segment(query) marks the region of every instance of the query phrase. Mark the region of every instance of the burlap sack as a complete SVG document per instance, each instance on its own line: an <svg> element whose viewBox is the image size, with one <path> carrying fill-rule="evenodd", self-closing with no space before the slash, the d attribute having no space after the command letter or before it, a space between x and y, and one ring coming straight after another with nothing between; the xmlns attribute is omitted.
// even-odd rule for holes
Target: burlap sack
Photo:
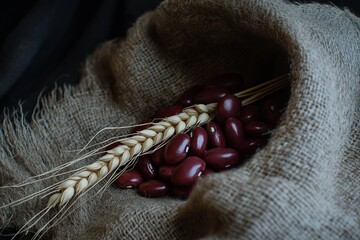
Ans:
<svg viewBox="0 0 360 240"><path fill-rule="evenodd" d="M281 73L289 66L292 82L290 102L279 126L268 145L240 168L201 179L187 202L169 198L151 199L140 197L133 191L110 188L102 195L93 196L95 191L91 192L78 203L79 208L57 226L50 230L46 238L63 239L213 239L221 238L240 239L360 239L360 162L359 158L360 88L360 20L350 13L330 6L314 4L292 4L279 0L213 1L167 0L156 10L140 18L129 32L127 38L106 43L85 63L83 79L78 86L57 90L40 104L31 124L18 120L12 122L8 119L3 123L0 139L0 185L14 183L73 159L74 153L65 150L81 148L99 130L107 126L123 126L136 123L148 118L158 106L171 103L189 86L200 83L207 77L226 72L241 72L248 83L268 79ZM36 199L14 208L1 209L0 220L1 226L19 227L45 205L46 199ZM1 190L1 203L6 203L44 187L41 183L20 189ZM98 141L114 135L114 131L107 131ZM35 225L35 229L41 227L49 217Z"/></svg>

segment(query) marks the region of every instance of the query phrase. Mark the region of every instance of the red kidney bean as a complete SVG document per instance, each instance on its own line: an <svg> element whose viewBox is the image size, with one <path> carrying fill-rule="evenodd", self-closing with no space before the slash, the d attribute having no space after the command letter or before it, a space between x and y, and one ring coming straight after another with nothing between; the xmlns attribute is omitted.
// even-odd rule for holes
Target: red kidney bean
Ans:
<svg viewBox="0 0 360 240"><path fill-rule="evenodd" d="M225 135L224 134L221 128L216 122L212 121L206 124L206 128L208 135L208 139L210 146L211 147L215 148L220 147L225 147L226 145Z"/></svg>
<svg viewBox="0 0 360 240"><path fill-rule="evenodd" d="M196 127L190 134L191 139L190 142L190 150L191 154L201 157L204 153L205 152L208 140L208 136L206 130L201 127Z"/></svg>
<svg viewBox="0 0 360 240"><path fill-rule="evenodd" d="M183 106L179 105L174 105L172 106L164 106L159 108L156 112L154 116L154 118L165 118L171 116L176 115L182 112L183 108Z"/></svg>
<svg viewBox="0 0 360 240"><path fill-rule="evenodd" d="M239 150L241 142L245 139L243 127L241 121L235 118L228 118L225 124L225 133L227 142L229 146L237 150Z"/></svg>
<svg viewBox="0 0 360 240"><path fill-rule="evenodd" d="M211 169L207 167L202 174L201 177L205 176L209 174L213 173L215 172Z"/></svg>
<svg viewBox="0 0 360 240"><path fill-rule="evenodd" d="M242 106L242 104L239 98L234 95L230 94L226 94L224 97L219 100L217 105L216 112L216 117L217 121L221 124L224 124L227 119L231 117L236 117L240 111Z"/></svg>
<svg viewBox="0 0 360 240"><path fill-rule="evenodd" d="M186 156L189 150L190 144L190 138L187 134L183 133L181 133L177 135L167 143L167 144L164 151L164 159L167 164L177 164L183 160Z"/></svg>
<svg viewBox="0 0 360 240"><path fill-rule="evenodd" d="M194 103L194 97L202 88L199 86L194 86L189 89L181 96L177 102L178 104L184 106L182 107L187 107L193 105Z"/></svg>
<svg viewBox="0 0 360 240"><path fill-rule="evenodd" d="M240 153L244 155L251 155L255 153L257 149L265 145L266 144L266 140L263 138L249 138L251 139L246 139L243 141L242 141L240 146L239 153Z"/></svg>
<svg viewBox="0 0 360 240"><path fill-rule="evenodd" d="M246 124L251 121L255 121L260 119L260 111L257 105L251 104L252 105L245 106L242 110L240 114L239 118L243 124Z"/></svg>
<svg viewBox="0 0 360 240"><path fill-rule="evenodd" d="M148 197L159 197L164 196L168 193L169 187L167 183L157 180L149 180L149 181L141 183L138 188L138 193L143 196Z"/></svg>
<svg viewBox="0 0 360 240"><path fill-rule="evenodd" d="M164 148L166 147L161 147L150 155L151 161L151 162L157 166L161 166L163 164L164 160Z"/></svg>
<svg viewBox="0 0 360 240"><path fill-rule="evenodd" d="M191 185L195 183L197 178L200 176L205 169L206 165L205 161L198 157L194 156L187 158L176 167L173 172L171 176L171 182L176 185L179 186L187 186Z"/></svg>
<svg viewBox="0 0 360 240"><path fill-rule="evenodd" d="M172 185L170 188L170 192L171 196L182 199L187 199L190 194L193 188L193 185L189 186L180 186Z"/></svg>
<svg viewBox="0 0 360 240"><path fill-rule="evenodd" d="M261 137L263 134L268 132L269 131L269 127L268 124L258 121L251 121L247 124L246 124L244 129L246 134L249 136L254 137Z"/></svg>
<svg viewBox="0 0 360 240"><path fill-rule="evenodd" d="M209 150L205 152L204 156L204 160L205 160L207 165L213 169L216 170L222 170L238 163L239 161L239 155L237 151L233 149L229 148L215 148Z"/></svg>
<svg viewBox="0 0 360 240"><path fill-rule="evenodd" d="M228 73L226 74L220 75L210 79L205 83L205 88L224 88L228 89L233 93L235 93L241 90L242 90L244 84L243 79L241 75L237 73Z"/></svg>
<svg viewBox="0 0 360 240"><path fill-rule="evenodd" d="M135 188L139 186L142 182L142 176L138 171L134 170L130 170L130 171L125 172L118 177L116 181L116 185L120 188L124 189Z"/></svg>
<svg viewBox="0 0 360 240"><path fill-rule="evenodd" d="M199 104L201 103L206 104L210 103L217 102L223 97L230 92L228 91L230 90L223 88L211 88L209 89L205 89L197 93L194 98L194 103Z"/></svg>
<svg viewBox="0 0 360 240"><path fill-rule="evenodd" d="M161 166L158 170L158 174L160 177L162 179L167 182L170 182L171 180L171 176L176 166L177 165L164 165L166 166Z"/></svg>
<svg viewBox="0 0 360 240"><path fill-rule="evenodd" d="M150 156L148 155L143 155L138 158L138 161L136 167L142 175L145 180L147 180L155 178L156 174L154 167L151 162L150 160Z"/></svg>
<svg viewBox="0 0 360 240"><path fill-rule="evenodd" d="M273 99L266 99L263 103L263 113L265 120L266 118L267 123L273 127L276 126L280 118L281 114L279 104Z"/></svg>

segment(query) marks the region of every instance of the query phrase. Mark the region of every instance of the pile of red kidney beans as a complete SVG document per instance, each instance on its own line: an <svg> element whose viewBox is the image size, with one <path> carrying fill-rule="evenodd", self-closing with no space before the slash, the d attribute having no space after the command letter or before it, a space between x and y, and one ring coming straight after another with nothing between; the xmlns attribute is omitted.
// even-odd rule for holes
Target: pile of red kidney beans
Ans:
<svg viewBox="0 0 360 240"><path fill-rule="evenodd" d="M271 130L276 126L286 103L285 92L280 91L253 104L242 107L240 99L232 94L243 90L243 80L239 74L225 74L209 80L201 87L194 87L185 92L180 98L175 105L162 107L157 110L154 118L162 118L178 114L186 107L196 104L218 102L215 119L203 126L197 127L186 133L180 133L174 137L163 147L150 154L139 157L136 165L133 169L122 174L115 182L118 187L124 189L131 189L136 188L139 194L146 197L159 197L169 195L177 198L186 199L189 195L198 178L214 172L221 172L239 166L252 156L257 150L265 145L271 134ZM136 131L142 130L138 128Z"/></svg>

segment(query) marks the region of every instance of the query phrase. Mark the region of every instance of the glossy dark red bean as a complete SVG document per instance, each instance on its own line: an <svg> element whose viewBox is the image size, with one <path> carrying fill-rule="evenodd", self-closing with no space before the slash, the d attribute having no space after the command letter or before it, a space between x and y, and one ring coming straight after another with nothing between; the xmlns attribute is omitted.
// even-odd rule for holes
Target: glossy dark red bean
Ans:
<svg viewBox="0 0 360 240"><path fill-rule="evenodd" d="M243 124L246 124L251 121L256 121L260 119L260 111L257 105L252 104L244 107L243 107L241 112L239 118Z"/></svg>
<svg viewBox="0 0 360 240"><path fill-rule="evenodd" d="M136 188L137 187L142 183L142 176L139 171L134 170L130 170L130 171L125 172L119 176L115 182L118 187L124 189Z"/></svg>
<svg viewBox="0 0 360 240"><path fill-rule="evenodd" d="M230 94L226 94L224 97L219 100L216 109L216 117L217 121L221 124L224 124L227 119L231 117L236 117L239 113L241 109L242 105L242 104L239 98L234 95Z"/></svg>
<svg viewBox="0 0 360 240"><path fill-rule="evenodd" d="M202 176L202 177L212 173L213 173L215 172L211 169L207 167L204 171L201 176Z"/></svg>
<svg viewBox="0 0 360 240"><path fill-rule="evenodd" d="M243 141L241 143L239 151L240 154L249 156L250 155L254 154L258 148L263 147L266 143L266 139L262 138L248 138L250 139L246 139Z"/></svg>
<svg viewBox="0 0 360 240"><path fill-rule="evenodd" d="M194 103L198 104L202 103L205 104L217 102L223 97L227 94L230 93L228 89L224 88L209 88L211 89L206 89L202 90L195 95L194 99Z"/></svg>
<svg viewBox="0 0 360 240"><path fill-rule="evenodd" d="M180 163L186 156L189 150L190 144L190 138L187 134L183 133L181 133L177 135L172 139L169 142L166 146L164 152L164 159L167 164L171 164L171 165Z"/></svg>
<svg viewBox="0 0 360 240"><path fill-rule="evenodd" d="M229 146L237 150L239 150L241 142L245 139L243 126L241 122L241 121L236 118L228 118L225 124L225 133L227 142Z"/></svg>
<svg viewBox="0 0 360 240"><path fill-rule="evenodd" d="M162 180L166 181L167 182L171 182L171 176L174 170L177 165L164 165L166 166L161 166L158 170L158 174Z"/></svg>
<svg viewBox="0 0 360 240"><path fill-rule="evenodd" d="M170 188L170 195L177 198L184 199L188 198L193 189L193 185L189 186L180 186L172 185Z"/></svg>
<svg viewBox="0 0 360 240"><path fill-rule="evenodd" d="M171 176L171 182L176 185L179 186L187 186L191 185L195 183L197 178L202 174L206 167L206 165L205 161L200 158L195 156L192 156L187 158L176 167L173 172Z"/></svg>
<svg viewBox="0 0 360 240"><path fill-rule="evenodd" d="M221 147L223 147L222 148L226 146L226 141L225 136L220 126L216 122L212 121L206 124L206 128L208 136L208 140L210 147L216 148Z"/></svg>
<svg viewBox="0 0 360 240"><path fill-rule="evenodd" d="M208 136L206 130L201 127L196 127L190 134L190 139L191 137L190 144L190 152L193 156L194 155L201 157L204 153L206 149L208 140Z"/></svg>
<svg viewBox="0 0 360 240"><path fill-rule="evenodd" d="M151 162L157 166L161 166L164 162L164 148L166 147L161 147L150 155L151 161Z"/></svg>
<svg viewBox="0 0 360 240"><path fill-rule="evenodd" d="M246 124L244 129L246 134L251 137L261 137L261 136L269 131L269 127L268 124L258 121L250 121L250 122Z"/></svg>
<svg viewBox="0 0 360 240"><path fill-rule="evenodd" d="M199 86L194 86L189 89L181 96L177 102L177 104L182 105L180 106L186 107L190 106L194 104L194 97L202 88Z"/></svg>
<svg viewBox="0 0 360 240"><path fill-rule="evenodd" d="M146 180L147 180L155 178L156 176L155 168L154 167L150 160L150 156L148 155L142 155L144 156L140 156L137 163L136 168L142 175L145 181Z"/></svg>
<svg viewBox="0 0 360 240"><path fill-rule="evenodd" d="M167 194L169 190L169 186L165 182L157 180L149 180L149 181L141 183L138 188L138 193L143 196L148 197L159 197L167 195Z"/></svg>
<svg viewBox="0 0 360 240"><path fill-rule="evenodd" d="M232 93L235 93L242 90L243 88L244 83L243 79L241 75L237 73L229 73L221 75L220 75L210 79L206 81L204 88L225 88L229 89Z"/></svg>
<svg viewBox="0 0 360 240"><path fill-rule="evenodd" d="M221 170L232 166L237 164L239 161L239 155L237 151L233 149L229 148L215 148L209 150L205 152L204 156L204 160L205 160L207 165L213 169L216 170Z"/></svg>
<svg viewBox="0 0 360 240"><path fill-rule="evenodd" d="M174 105L172 106L164 106L159 108L156 112L154 116L154 118L163 118L171 116L176 115L182 112L183 108L183 106L179 105Z"/></svg>
<svg viewBox="0 0 360 240"><path fill-rule="evenodd" d="M269 125L273 127L277 125L281 115L279 104L273 99L269 99L271 98L264 100L262 109L264 117Z"/></svg>

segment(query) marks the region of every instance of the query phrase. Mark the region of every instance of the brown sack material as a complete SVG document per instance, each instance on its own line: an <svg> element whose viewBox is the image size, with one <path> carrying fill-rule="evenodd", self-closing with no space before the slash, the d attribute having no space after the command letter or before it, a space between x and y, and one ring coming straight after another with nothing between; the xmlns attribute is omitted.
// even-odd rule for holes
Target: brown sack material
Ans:
<svg viewBox="0 0 360 240"><path fill-rule="evenodd" d="M81 149L95 133L104 127L134 124L150 117L157 107L171 103L190 86L201 83L208 77L227 72L241 72L248 83L266 80L284 72L284 62L289 61L292 86L289 104L269 144L238 169L211 175L199 180L187 202L170 198L149 199L138 196L135 191L110 188L100 196L91 191L75 205L80 207L46 234L45 239L338 239L360 239L360 54L360 20L349 12L331 6L315 4L293 4L278 0L245 0L241 1L199 0L173 0L163 2L158 9L141 17L129 32L125 40L116 40L104 44L86 62L81 83L77 86L54 91L53 95L43 100L31 124L8 119L3 123L0 133L0 185L14 184L34 175L39 174L74 158L75 154L66 150ZM0 209L0 224L18 228L46 205L47 199L37 198L16 207ZM23 188L0 190L1 205L32 193L64 178L58 178ZM96 139L100 141L118 133L107 131ZM51 217L46 217L35 225L34 230L39 229Z"/></svg>

